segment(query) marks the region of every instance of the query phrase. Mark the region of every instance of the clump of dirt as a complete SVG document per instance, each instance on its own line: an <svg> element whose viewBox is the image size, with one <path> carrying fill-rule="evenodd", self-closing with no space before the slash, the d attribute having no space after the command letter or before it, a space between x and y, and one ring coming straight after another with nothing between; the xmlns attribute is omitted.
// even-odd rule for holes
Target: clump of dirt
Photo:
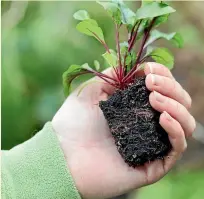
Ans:
<svg viewBox="0 0 204 199"><path fill-rule="evenodd" d="M146 88L145 81L145 77L138 77L133 84L129 85L127 89L123 90L118 90L106 101L101 101L99 105L104 114L109 126L116 145L119 152L127 164L132 167L135 167L156 159L163 159L168 153L172 148L167 134L163 128L159 125L159 119L160 113L152 108L149 102L149 97L150 91Z"/></svg>

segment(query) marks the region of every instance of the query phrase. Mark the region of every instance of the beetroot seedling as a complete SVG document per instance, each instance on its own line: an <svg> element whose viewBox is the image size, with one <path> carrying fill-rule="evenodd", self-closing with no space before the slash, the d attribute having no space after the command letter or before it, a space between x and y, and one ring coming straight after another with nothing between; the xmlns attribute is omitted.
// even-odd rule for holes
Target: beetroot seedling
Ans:
<svg viewBox="0 0 204 199"><path fill-rule="evenodd" d="M149 97L150 91L148 91L145 85L145 77L137 77L137 73L145 61L150 58L164 65L172 70L174 64L174 60L173 56L167 48L152 47L152 43L160 39L165 39L170 41L178 47L182 47L183 43L182 37L176 32L168 34L159 31L156 28L167 21L171 13L176 11L165 2L143 1L141 7L134 12L128 8L122 0L114 0L103 2L96 2L104 7L112 18L115 25L115 32L116 50L110 49L105 41L102 29L100 28L95 20L91 18L87 11L81 10L74 14L74 18L80 21L75 28L80 32L95 38L104 46L105 52L102 56L113 69L115 77L108 76L100 72L100 65L98 61L94 61L95 67L91 67L87 64L79 65L71 65L63 75L63 81L65 94L69 95L71 82L78 76L86 74L92 74L102 79L107 83L115 87L116 91L108 100L99 102L99 105L108 123L117 148L119 152L127 164L133 167L142 165L146 162L164 158L172 148L167 134L159 123L159 119L160 113L153 109L149 102ZM120 42L120 30L123 25L127 30L127 41ZM136 45L136 51L134 48Z"/></svg>

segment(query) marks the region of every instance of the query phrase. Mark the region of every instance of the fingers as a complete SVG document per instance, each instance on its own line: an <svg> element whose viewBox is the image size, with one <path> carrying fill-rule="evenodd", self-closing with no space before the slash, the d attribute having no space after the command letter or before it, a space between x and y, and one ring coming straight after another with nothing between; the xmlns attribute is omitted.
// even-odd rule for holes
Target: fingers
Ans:
<svg viewBox="0 0 204 199"><path fill-rule="evenodd" d="M165 111L161 114L160 119L160 124L165 130L168 133L169 139L171 143L174 150L179 153L183 153L186 149L187 145L184 132L180 124L166 112Z"/></svg>
<svg viewBox="0 0 204 199"><path fill-rule="evenodd" d="M169 69L164 66L160 64L150 62L145 65L144 71L146 76L146 85L148 89L152 92L149 97L150 102L153 108L160 112L163 112L160 117L160 123L167 133L168 133L169 139L172 145L173 149L169 154L164 160L164 169L165 173L170 170L175 163L180 157L187 147L186 138L192 136L192 134L195 129L196 125L195 120L190 114L187 109L190 109L192 101L189 95L181 86L178 82L176 82Z"/></svg>
<svg viewBox="0 0 204 199"><path fill-rule="evenodd" d="M165 174L171 168L180 157L187 147L187 143L186 141L184 132L180 124L166 112L165 112L161 114L160 119L160 124L165 130L168 134L172 147L173 148L169 155L164 159L164 166Z"/></svg>
<svg viewBox="0 0 204 199"><path fill-rule="evenodd" d="M145 67L144 69L145 75L147 75L151 73L151 74L155 74L171 78L171 79L175 79L174 78L169 69L161 64L153 62L148 62Z"/></svg>
<svg viewBox="0 0 204 199"><path fill-rule="evenodd" d="M188 137L192 136L192 134L195 129L195 121L194 119L183 105L173 99L172 99L161 94L155 91L151 93L149 97L150 103L153 108L160 112L164 112L165 111L169 113L173 118L179 122L185 133L185 136Z"/></svg>
<svg viewBox="0 0 204 199"><path fill-rule="evenodd" d="M155 74L148 74L146 78L146 84L147 88L151 91L157 91L162 94L175 100L182 104L188 109L191 107L191 99L189 95L181 86L178 82L171 78Z"/></svg>
<svg viewBox="0 0 204 199"><path fill-rule="evenodd" d="M147 76L146 79L146 84L147 88L151 91L155 91L153 92L155 93L150 95L150 102L153 107L157 110L161 112L166 111L180 123L187 137L191 136L195 128L195 121L193 117L191 116L187 110L191 107L191 103L192 103L191 99L188 93L183 89L179 83L175 81L169 69L162 65L157 63L150 62L146 64L144 71Z"/></svg>

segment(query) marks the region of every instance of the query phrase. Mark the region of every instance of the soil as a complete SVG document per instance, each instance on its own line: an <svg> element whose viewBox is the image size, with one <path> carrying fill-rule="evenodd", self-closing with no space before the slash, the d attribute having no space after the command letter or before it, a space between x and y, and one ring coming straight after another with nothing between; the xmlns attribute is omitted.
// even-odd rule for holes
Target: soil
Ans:
<svg viewBox="0 0 204 199"><path fill-rule="evenodd" d="M152 108L149 102L149 97L150 91L146 88L145 83L145 77L138 77L133 84L129 85L127 89L123 90L118 90L106 101L101 101L99 105L108 123L111 132L118 150L124 160L129 166L134 167L138 166L143 165L148 162L158 159L163 159L168 153L172 148L167 134L164 129L160 126L159 121L160 113Z"/></svg>

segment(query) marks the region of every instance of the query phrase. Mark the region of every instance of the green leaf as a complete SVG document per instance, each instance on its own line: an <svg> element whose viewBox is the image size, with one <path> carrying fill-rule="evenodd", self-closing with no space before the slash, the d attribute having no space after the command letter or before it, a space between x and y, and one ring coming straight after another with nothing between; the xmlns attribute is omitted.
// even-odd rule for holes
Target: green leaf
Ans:
<svg viewBox="0 0 204 199"><path fill-rule="evenodd" d="M122 19L120 10L117 4L113 2L107 2L109 1L103 2L101 1L97 1L97 3L98 3L104 7L104 8L110 15L113 19L116 24L121 24L121 19Z"/></svg>
<svg viewBox="0 0 204 199"><path fill-rule="evenodd" d="M114 2L118 5L121 15L121 20L123 24L128 24L133 26L136 21L136 15L131 9L126 6L127 5L122 2L124 1L118 0L111 0Z"/></svg>
<svg viewBox="0 0 204 199"><path fill-rule="evenodd" d="M94 65L96 70L99 71L100 67L100 63L96 60L94 60Z"/></svg>
<svg viewBox="0 0 204 199"><path fill-rule="evenodd" d="M110 14L115 22L115 23L120 24L128 24L133 26L136 20L136 16L135 13L124 4L123 1L119 0L111 0L113 1L109 2L98 1L99 4L103 6L106 11Z"/></svg>
<svg viewBox="0 0 204 199"><path fill-rule="evenodd" d="M145 5L150 3L154 1L155 0L142 0L142 6L146 6Z"/></svg>
<svg viewBox="0 0 204 199"><path fill-rule="evenodd" d="M128 42L125 41L125 42L120 43L120 51L122 56L124 56L128 49Z"/></svg>
<svg viewBox="0 0 204 199"><path fill-rule="evenodd" d="M133 67L133 63L134 65L136 61L136 57L137 57L135 53L133 52L129 52L126 57L125 65L126 67L126 72L128 73L131 69ZM124 58L123 61L124 63Z"/></svg>
<svg viewBox="0 0 204 199"><path fill-rule="evenodd" d="M77 23L76 29L80 32L89 36L93 36L94 37L101 42L102 40L104 43L104 38L102 30L98 25L96 21L92 19L88 19L83 21L78 24Z"/></svg>
<svg viewBox="0 0 204 199"><path fill-rule="evenodd" d="M126 62L127 67L128 66L133 63L135 63L136 59L136 57L137 57L135 53L133 52L134 53L130 53L127 55Z"/></svg>
<svg viewBox="0 0 204 199"><path fill-rule="evenodd" d="M82 65L81 64L81 68L85 69L89 71L93 71L93 69L88 65L90 64L86 63Z"/></svg>
<svg viewBox="0 0 204 199"><path fill-rule="evenodd" d="M180 48L183 47L183 40L180 34L175 32L173 33L168 34L161 32L157 30L153 30L150 34L150 38L149 39L145 45L144 47L146 47L155 41L159 39L163 38L167 40L172 42L175 45Z"/></svg>
<svg viewBox="0 0 204 199"><path fill-rule="evenodd" d="M66 97L70 94L71 90L71 84L74 79L80 75L85 74L90 72L81 66L79 65L71 65L68 69L68 70L64 72L62 76L64 91L64 93Z"/></svg>
<svg viewBox="0 0 204 199"><path fill-rule="evenodd" d="M167 22L168 18L170 14L166 14L164 15L158 16L155 21L153 27L157 27L163 23Z"/></svg>
<svg viewBox="0 0 204 199"><path fill-rule="evenodd" d="M147 55L152 57L152 59L156 61L158 63L162 64L171 70L173 68L174 62L174 58L171 52L166 48L151 48L151 51L149 48L149 53L148 51Z"/></svg>
<svg viewBox="0 0 204 199"><path fill-rule="evenodd" d="M128 52L128 42L123 42L121 43L120 44L120 48L122 59L122 63L124 63L124 58L126 54L126 60L125 64L128 66L129 65L133 62L134 62L135 58L136 58L136 54L133 52L134 53Z"/></svg>
<svg viewBox="0 0 204 199"><path fill-rule="evenodd" d="M110 50L111 53L107 52L102 55L109 65L113 67L116 66L117 66L117 59L118 61L116 52L111 49Z"/></svg>
<svg viewBox="0 0 204 199"><path fill-rule="evenodd" d="M73 16L75 19L82 21L88 19L90 19L90 17L87 11L85 10L80 10L76 12L75 12Z"/></svg>
<svg viewBox="0 0 204 199"><path fill-rule="evenodd" d="M127 67L131 64L134 63L135 63L136 59L136 53L134 52L128 52L128 46L129 46L128 42L124 42L120 43L120 48L122 59L122 63L124 63L124 59L126 54L126 59L125 63Z"/></svg>
<svg viewBox="0 0 204 199"><path fill-rule="evenodd" d="M153 2L146 4L137 10L136 14L136 18L137 20L142 19L158 17L159 16L169 14L175 12L176 10L166 4L162 2L161 3L157 2Z"/></svg>
<svg viewBox="0 0 204 199"><path fill-rule="evenodd" d="M178 47L181 48L184 46L184 42L183 38L180 33L176 33L172 39L171 41Z"/></svg>
<svg viewBox="0 0 204 199"><path fill-rule="evenodd" d="M146 50L146 52L145 56L147 56L151 54L151 53L155 48L156 47L148 46Z"/></svg>
<svg viewBox="0 0 204 199"><path fill-rule="evenodd" d="M151 20L147 19L143 19L138 30L138 32L136 40L139 40L143 35L144 31L150 24Z"/></svg>

